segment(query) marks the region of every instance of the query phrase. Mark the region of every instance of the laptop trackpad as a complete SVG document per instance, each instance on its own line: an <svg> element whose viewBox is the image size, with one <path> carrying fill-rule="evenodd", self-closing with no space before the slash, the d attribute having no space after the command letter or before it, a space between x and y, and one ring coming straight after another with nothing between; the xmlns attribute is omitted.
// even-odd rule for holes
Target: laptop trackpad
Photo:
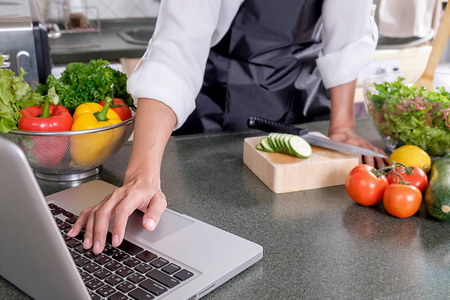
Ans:
<svg viewBox="0 0 450 300"><path fill-rule="evenodd" d="M158 241L194 223L194 221L188 219L169 210L166 210L163 214L155 230L151 232L145 229L142 224L142 219L144 215L141 211L136 210L130 217L127 224L126 232L139 237L153 243Z"/></svg>

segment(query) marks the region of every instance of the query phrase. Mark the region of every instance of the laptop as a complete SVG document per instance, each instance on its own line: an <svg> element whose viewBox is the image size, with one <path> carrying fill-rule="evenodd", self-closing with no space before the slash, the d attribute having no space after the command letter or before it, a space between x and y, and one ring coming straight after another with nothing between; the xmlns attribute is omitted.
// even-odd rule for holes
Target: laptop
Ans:
<svg viewBox="0 0 450 300"><path fill-rule="evenodd" d="M124 242L118 249L108 245L102 254L97 255L81 248L82 236L68 238L65 234L82 210L100 201L116 187L100 180L96 180L44 197L24 154L17 145L0 136L0 241L0 275L35 299L198 299L257 262L262 258L263 250L260 245L193 218L168 209L163 214L159 224L153 232L146 231L141 224L143 214L136 210L129 218Z"/></svg>

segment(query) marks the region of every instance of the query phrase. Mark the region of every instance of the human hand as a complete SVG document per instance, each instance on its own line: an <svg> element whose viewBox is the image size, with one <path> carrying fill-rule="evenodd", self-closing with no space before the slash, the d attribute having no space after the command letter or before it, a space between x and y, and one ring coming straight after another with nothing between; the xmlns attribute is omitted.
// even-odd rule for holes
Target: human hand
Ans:
<svg viewBox="0 0 450 300"><path fill-rule="evenodd" d="M140 180L130 180L121 187L115 190L96 205L81 212L80 216L67 235L73 237L79 234L83 227L85 227L85 232L83 246L84 249L89 249L93 247L93 252L97 254L102 252L104 248L110 219L113 218L112 241L112 246L116 247L120 245L123 240L126 225L129 216L137 209L145 213L142 222L144 228L150 231L155 229L167 205L166 199L160 188L160 184L154 184Z"/></svg>
<svg viewBox="0 0 450 300"><path fill-rule="evenodd" d="M353 129L354 128L347 128L341 127L339 128L329 129L329 138L336 141L345 143L365 148L382 154L388 156L384 151L376 147L366 140L357 135ZM381 168L385 167L388 163L388 158L384 158L368 156L364 156L360 155L360 163L364 163L377 168Z"/></svg>

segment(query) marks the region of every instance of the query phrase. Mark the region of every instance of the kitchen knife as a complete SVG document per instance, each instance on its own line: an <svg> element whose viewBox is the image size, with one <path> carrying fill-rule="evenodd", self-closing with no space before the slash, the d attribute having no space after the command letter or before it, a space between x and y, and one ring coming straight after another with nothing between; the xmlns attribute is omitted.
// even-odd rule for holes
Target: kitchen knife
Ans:
<svg viewBox="0 0 450 300"><path fill-rule="evenodd" d="M308 130L303 128L299 128L293 125L289 125L258 117L250 117L247 122L249 128L258 129L267 132L279 132L293 134L298 135L305 139L309 144L335 150L351 153L357 154L377 157L386 158L386 156L377 152L371 150L356 146L348 144L335 141L327 138L321 137L315 135L309 134Z"/></svg>

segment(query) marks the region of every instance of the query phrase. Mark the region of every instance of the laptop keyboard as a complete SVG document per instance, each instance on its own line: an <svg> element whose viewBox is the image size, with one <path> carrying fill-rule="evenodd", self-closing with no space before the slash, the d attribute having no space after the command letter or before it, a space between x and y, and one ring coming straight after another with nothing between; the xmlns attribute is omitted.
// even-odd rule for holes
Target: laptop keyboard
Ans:
<svg viewBox="0 0 450 300"><path fill-rule="evenodd" d="M111 246L111 236L109 232L104 251L96 255L90 250L84 250L82 244L84 237L83 231L77 237L71 238L66 235L77 219L77 216L53 204L49 204L50 209L71 253L73 259L90 294L92 299L157 299L163 296L171 289L178 286L193 276L193 272L147 250L126 240L117 248Z"/></svg>

